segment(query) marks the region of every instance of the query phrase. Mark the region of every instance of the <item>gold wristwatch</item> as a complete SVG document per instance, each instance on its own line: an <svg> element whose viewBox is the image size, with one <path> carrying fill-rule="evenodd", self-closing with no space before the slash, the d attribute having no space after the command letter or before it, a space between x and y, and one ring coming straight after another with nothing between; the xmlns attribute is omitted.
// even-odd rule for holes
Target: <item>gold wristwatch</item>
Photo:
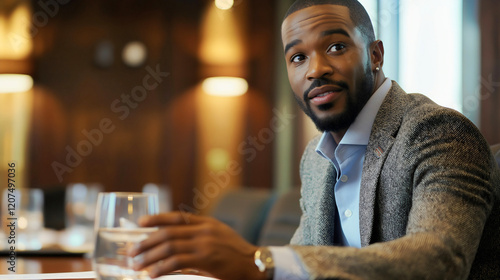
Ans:
<svg viewBox="0 0 500 280"><path fill-rule="evenodd" d="M274 262L273 260L271 251L266 247L261 247L255 252L254 256L254 260L255 264L259 270L260 272L264 272L266 276L266 279L271 280L273 279L274 275Z"/></svg>

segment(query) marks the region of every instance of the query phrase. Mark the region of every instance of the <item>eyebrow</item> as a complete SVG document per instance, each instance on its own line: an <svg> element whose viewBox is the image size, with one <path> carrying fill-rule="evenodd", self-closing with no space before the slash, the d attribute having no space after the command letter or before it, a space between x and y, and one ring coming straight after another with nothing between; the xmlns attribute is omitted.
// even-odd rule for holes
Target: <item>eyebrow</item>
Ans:
<svg viewBox="0 0 500 280"><path fill-rule="evenodd" d="M295 40L294 40L286 45L285 48L285 55L289 50L289 49L300 43L302 43L302 40L298 39L297 39Z"/></svg>
<svg viewBox="0 0 500 280"><path fill-rule="evenodd" d="M350 38L348 32L343 29L330 29L332 30L328 30L321 32L321 37L330 36L328 35L337 34L341 34L346 36ZM301 41L303 40L297 39L289 43L285 46L285 54L293 47L298 44L303 42Z"/></svg>
<svg viewBox="0 0 500 280"><path fill-rule="evenodd" d="M346 30L340 28L338 29L334 29L323 31L321 34L322 37L328 36L334 34L341 34L346 36L350 38L350 36Z"/></svg>

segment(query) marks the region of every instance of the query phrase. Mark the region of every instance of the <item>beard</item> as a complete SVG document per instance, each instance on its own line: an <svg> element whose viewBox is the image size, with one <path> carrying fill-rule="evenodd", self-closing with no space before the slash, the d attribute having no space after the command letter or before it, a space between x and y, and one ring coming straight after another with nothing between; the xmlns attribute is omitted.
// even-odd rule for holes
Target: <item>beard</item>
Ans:
<svg viewBox="0 0 500 280"><path fill-rule="evenodd" d="M335 132L346 129L353 123L360 112L372 95L374 86L374 76L370 69L369 64L365 68L365 74L362 80L356 85L358 89L357 93L353 95L349 90L349 86L345 83L340 81L335 81L324 78L314 80L309 89L304 92L303 98L303 102L294 94L297 102L306 115L308 115L319 131L323 132L326 131ZM342 88L346 91L346 106L342 112L336 115L330 116L326 118L320 118L312 111L310 101L307 96L310 91L315 88L325 85L335 85ZM321 111L326 111L333 107L332 102L327 104L323 104L317 107Z"/></svg>

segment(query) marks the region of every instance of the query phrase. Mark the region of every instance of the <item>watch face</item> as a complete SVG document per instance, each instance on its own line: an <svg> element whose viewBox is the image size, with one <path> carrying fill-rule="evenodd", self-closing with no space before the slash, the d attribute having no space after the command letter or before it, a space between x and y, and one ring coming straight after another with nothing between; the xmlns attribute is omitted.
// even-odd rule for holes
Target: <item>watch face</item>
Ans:
<svg viewBox="0 0 500 280"><path fill-rule="evenodd" d="M272 262L272 257L269 251L263 251L261 255L261 259L264 264L267 264Z"/></svg>
<svg viewBox="0 0 500 280"><path fill-rule="evenodd" d="M272 257L272 255L270 251L266 249L261 249L257 250L254 257L255 257L255 263L258 268L260 272L271 271L274 267L274 263Z"/></svg>

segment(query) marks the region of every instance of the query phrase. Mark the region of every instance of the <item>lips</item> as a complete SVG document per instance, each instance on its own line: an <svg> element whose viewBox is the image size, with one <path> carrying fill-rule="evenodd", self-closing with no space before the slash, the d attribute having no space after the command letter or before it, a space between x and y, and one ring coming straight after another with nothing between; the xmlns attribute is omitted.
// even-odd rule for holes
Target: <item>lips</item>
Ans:
<svg viewBox="0 0 500 280"><path fill-rule="evenodd" d="M323 104L332 102L336 100L341 94L343 90L343 88L333 85L326 85L319 87L315 88L309 92L307 96L312 104L317 105L321 105Z"/></svg>

